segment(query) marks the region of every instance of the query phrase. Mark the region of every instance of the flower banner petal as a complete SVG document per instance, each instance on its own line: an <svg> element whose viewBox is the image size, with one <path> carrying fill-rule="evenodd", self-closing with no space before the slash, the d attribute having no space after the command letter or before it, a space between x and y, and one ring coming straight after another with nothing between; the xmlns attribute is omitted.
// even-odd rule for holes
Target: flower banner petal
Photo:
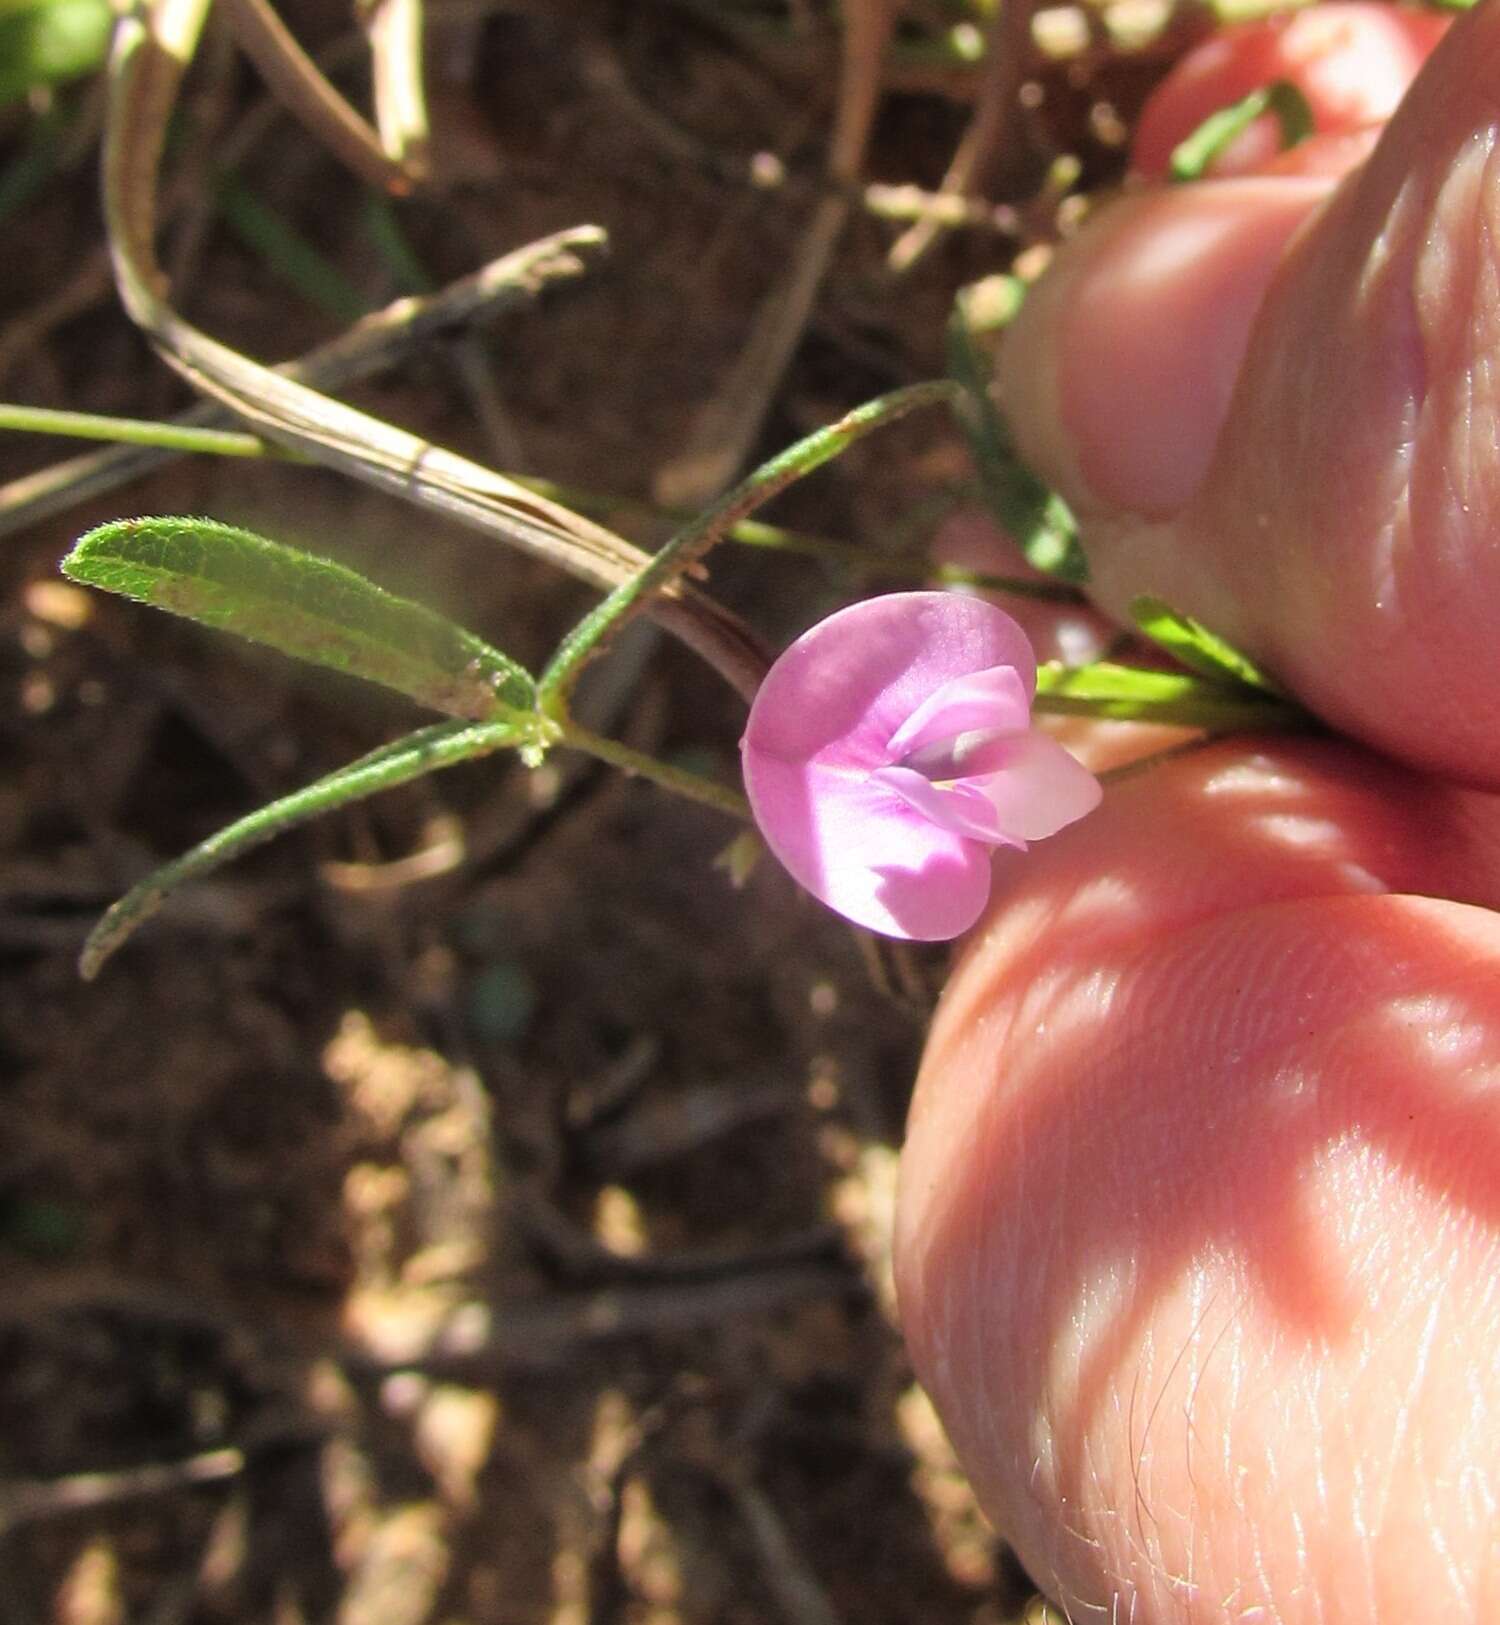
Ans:
<svg viewBox="0 0 1500 1625"><path fill-rule="evenodd" d="M786 761L827 760L870 770L889 764L889 741L924 702L948 681L1001 665L1014 666L1029 694L1035 687L1035 656L1021 627L1003 611L986 601L940 592L886 594L848 606L805 632L777 660L754 700L743 743L748 768L755 757L774 756Z"/></svg>

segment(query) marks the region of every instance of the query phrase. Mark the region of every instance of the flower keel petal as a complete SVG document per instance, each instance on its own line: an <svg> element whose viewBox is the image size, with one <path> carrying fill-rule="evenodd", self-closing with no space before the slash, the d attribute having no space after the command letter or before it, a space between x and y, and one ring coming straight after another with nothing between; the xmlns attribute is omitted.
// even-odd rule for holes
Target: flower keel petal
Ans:
<svg viewBox="0 0 1500 1625"><path fill-rule="evenodd" d="M1025 738L1014 743L1002 770L958 781L979 791L994 807L998 827L1004 830L1007 838L1021 843L1046 838L1092 811L1103 797L1100 782L1058 743L1042 732L1033 729Z"/></svg>
<svg viewBox="0 0 1500 1625"><path fill-rule="evenodd" d="M949 785L935 783L914 769L896 766L881 770L872 776L872 782L881 784L930 821L959 835L988 844L1002 844L1024 848L1026 842L1002 830L996 808L981 788L962 780Z"/></svg>

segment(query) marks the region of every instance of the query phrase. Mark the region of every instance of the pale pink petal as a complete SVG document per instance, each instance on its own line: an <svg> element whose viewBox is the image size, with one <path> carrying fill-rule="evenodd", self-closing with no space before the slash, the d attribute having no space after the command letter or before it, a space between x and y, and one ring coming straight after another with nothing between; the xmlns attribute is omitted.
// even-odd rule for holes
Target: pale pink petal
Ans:
<svg viewBox="0 0 1500 1625"><path fill-rule="evenodd" d="M913 940L947 940L969 929L983 909L991 886L988 849L928 820L863 772L847 773L832 767L790 763L746 749L745 782L756 820L772 851L800 884L848 920L883 934Z"/></svg>
<svg viewBox="0 0 1500 1625"><path fill-rule="evenodd" d="M997 826L1012 838L1027 841L1043 839L1095 809L1103 796L1099 781L1057 742L1035 729L1023 739L1013 743L1004 767L995 772L965 778L957 782L980 791L995 808Z"/></svg>
<svg viewBox="0 0 1500 1625"><path fill-rule="evenodd" d="M1002 665L1015 668L1028 694L1035 686L1035 659L1025 634L1008 614L985 601L942 592L887 594L854 604L817 624L789 647L774 665L754 700L743 743L747 759L767 756L790 762L821 760L872 770L890 763L889 741L928 698L949 681Z"/></svg>
<svg viewBox="0 0 1500 1625"><path fill-rule="evenodd" d="M989 844L1001 844L1024 848L1025 841L1007 833L1001 828L997 809L982 789L967 780L945 785L936 783L911 768L892 766L871 774L871 782L883 784L929 820L954 833Z"/></svg>
<svg viewBox="0 0 1500 1625"><path fill-rule="evenodd" d="M966 732L989 731L1023 734L1030 726L1030 694L1021 673L1010 665L1000 665L951 679L924 700L890 740L888 748L892 762L902 761L930 745L949 741Z"/></svg>

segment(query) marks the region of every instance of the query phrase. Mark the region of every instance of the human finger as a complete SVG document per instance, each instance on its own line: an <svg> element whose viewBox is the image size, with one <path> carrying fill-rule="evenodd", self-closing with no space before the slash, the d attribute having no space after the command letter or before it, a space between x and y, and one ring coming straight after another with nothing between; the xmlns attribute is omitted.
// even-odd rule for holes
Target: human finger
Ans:
<svg viewBox="0 0 1500 1625"><path fill-rule="evenodd" d="M995 904L955 970L932 1033L903 1160L897 1263L902 1315L916 1364L984 1504L1038 1582L1080 1617L1195 1622L1264 1617L1290 1624L1411 1617L1493 1618L1500 1609L1500 1371L1493 1359L1500 1303L1500 923L1484 909L1409 895L1418 890L1500 902L1500 801L1427 783L1343 745L1287 742L1250 753L1240 741L1181 759L1116 787L1095 815L1031 854L1001 859Z"/></svg>
<svg viewBox="0 0 1500 1625"><path fill-rule="evenodd" d="M1493 88L1500 70L1500 8L1485 6L1461 19L1432 57L1367 163L1347 181L1289 248L1263 301L1210 469L1190 505L1168 525L1127 522L1100 529L1091 556L1098 596L1117 614L1135 593L1156 590L1248 650L1330 722L1416 765L1483 783L1500 783L1500 673L1493 659L1493 628L1500 605L1500 442L1500 375L1491 363L1500 331L1500 106Z"/></svg>
<svg viewBox="0 0 1500 1625"><path fill-rule="evenodd" d="M1175 148L1213 114L1276 82L1291 84L1302 96L1317 134L1341 135L1383 123L1394 111L1425 60L1448 27L1452 18L1431 9L1399 7L1365 0L1332 1L1220 29L1181 58L1150 97L1132 134L1131 170L1145 179L1165 179ZM1274 118L1265 114L1240 133L1211 162L1208 173L1217 177L1258 172L1277 161L1281 137Z"/></svg>

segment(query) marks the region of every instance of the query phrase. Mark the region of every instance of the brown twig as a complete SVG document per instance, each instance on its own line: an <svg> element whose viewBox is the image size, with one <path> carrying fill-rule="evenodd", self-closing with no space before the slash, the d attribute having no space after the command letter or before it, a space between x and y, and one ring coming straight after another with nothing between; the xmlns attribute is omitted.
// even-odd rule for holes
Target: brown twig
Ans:
<svg viewBox="0 0 1500 1625"><path fill-rule="evenodd" d="M867 1291L857 1275L841 1265L794 1263L749 1274L709 1280L549 1294L536 1299L508 1300L494 1317L457 1315L430 1345L380 1354L345 1347L339 1356L348 1371L379 1378L394 1369L416 1369L431 1377L460 1382L491 1381L497 1372L550 1370L576 1360L583 1350L623 1338L678 1333L705 1326L719 1327L732 1317L772 1315L800 1302L863 1297Z"/></svg>
<svg viewBox="0 0 1500 1625"><path fill-rule="evenodd" d="M50 296L8 324L0 334L0 381L4 380L24 355L45 338L51 331L99 302L108 292L110 285L109 265L103 254L91 254Z"/></svg>
<svg viewBox="0 0 1500 1625"><path fill-rule="evenodd" d="M411 165L389 154L374 130L325 77L265 0L222 0L237 41L255 63L268 87L317 139L355 174L383 191L399 194L410 192L420 177Z"/></svg>
<svg viewBox="0 0 1500 1625"><path fill-rule="evenodd" d="M542 1192L519 1192L509 1215L528 1246L549 1262L558 1275L578 1284L643 1285L649 1283L705 1283L751 1277L787 1265L812 1264L836 1259L843 1251L844 1235L836 1225L820 1223L753 1247L702 1247L673 1252L619 1253L572 1220Z"/></svg>

